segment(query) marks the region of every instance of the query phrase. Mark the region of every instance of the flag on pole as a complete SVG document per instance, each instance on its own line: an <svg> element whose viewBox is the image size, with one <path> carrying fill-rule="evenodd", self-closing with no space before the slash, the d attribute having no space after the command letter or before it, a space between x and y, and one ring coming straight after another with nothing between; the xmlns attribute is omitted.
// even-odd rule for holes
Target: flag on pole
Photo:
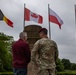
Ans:
<svg viewBox="0 0 76 75"><path fill-rule="evenodd" d="M27 21L34 21L34 22L42 24L43 22L43 17L41 15L34 13L28 9L26 8L25 7L24 19Z"/></svg>
<svg viewBox="0 0 76 75"><path fill-rule="evenodd" d="M6 21L5 22L9 25L7 26L13 27L13 22L8 19L2 12L0 9L0 20Z"/></svg>
<svg viewBox="0 0 76 75"><path fill-rule="evenodd" d="M49 16L49 21L57 24L61 30L61 24L62 26L63 22L59 16L52 10L50 8L50 10L49 13L50 11Z"/></svg>

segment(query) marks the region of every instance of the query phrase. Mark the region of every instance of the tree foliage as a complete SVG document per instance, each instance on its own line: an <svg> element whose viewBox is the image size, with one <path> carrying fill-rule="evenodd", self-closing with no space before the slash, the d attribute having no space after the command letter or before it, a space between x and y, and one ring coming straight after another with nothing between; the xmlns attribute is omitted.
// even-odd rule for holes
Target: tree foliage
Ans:
<svg viewBox="0 0 76 75"><path fill-rule="evenodd" d="M73 70L76 70L76 64L75 63L71 63L71 68L69 69Z"/></svg>
<svg viewBox="0 0 76 75"><path fill-rule="evenodd" d="M58 59L58 60L56 64L56 68L58 72L66 70L76 70L76 63L71 63L69 59Z"/></svg>
<svg viewBox="0 0 76 75"><path fill-rule="evenodd" d="M13 40L13 37L11 36L5 35L4 33L0 33L0 68L2 68L2 70L7 70L11 68L11 60L12 62L11 57L11 51L10 53L11 49L11 44Z"/></svg>
<svg viewBox="0 0 76 75"><path fill-rule="evenodd" d="M62 59L62 62L64 66L64 69L70 69L71 65L71 64L70 60L66 59Z"/></svg>
<svg viewBox="0 0 76 75"><path fill-rule="evenodd" d="M61 60L59 58L56 63L56 68L58 72L61 71L65 70L64 69L64 66Z"/></svg>

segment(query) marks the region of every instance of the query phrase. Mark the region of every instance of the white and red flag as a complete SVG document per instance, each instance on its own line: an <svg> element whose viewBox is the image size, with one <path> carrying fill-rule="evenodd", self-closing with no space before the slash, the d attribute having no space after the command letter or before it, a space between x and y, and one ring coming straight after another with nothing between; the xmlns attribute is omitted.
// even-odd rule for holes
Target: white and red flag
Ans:
<svg viewBox="0 0 76 75"><path fill-rule="evenodd" d="M61 24L62 26L63 22L59 16L52 10L50 9L49 17L49 21L57 24L61 30Z"/></svg>
<svg viewBox="0 0 76 75"><path fill-rule="evenodd" d="M34 22L42 24L43 22L43 17L41 15L31 12L29 9L25 8L24 19L27 21L34 21Z"/></svg>

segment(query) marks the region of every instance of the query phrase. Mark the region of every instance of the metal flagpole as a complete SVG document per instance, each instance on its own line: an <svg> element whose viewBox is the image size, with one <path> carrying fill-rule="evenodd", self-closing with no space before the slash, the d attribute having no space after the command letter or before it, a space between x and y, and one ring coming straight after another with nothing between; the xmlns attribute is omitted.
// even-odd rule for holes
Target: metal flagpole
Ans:
<svg viewBox="0 0 76 75"><path fill-rule="evenodd" d="M74 5L75 9L75 29L76 27L76 5ZM75 39L76 37L76 29L75 31Z"/></svg>
<svg viewBox="0 0 76 75"><path fill-rule="evenodd" d="M24 32L25 24L25 3L24 6L24 15L23 26L23 30Z"/></svg>
<svg viewBox="0 0 76 75"><path fill-rule="evenodd" d="M51 40L51 28L49 18L50 11L49 7L49 3L48 5L48 17L49 29L49 37Z"/></svg>

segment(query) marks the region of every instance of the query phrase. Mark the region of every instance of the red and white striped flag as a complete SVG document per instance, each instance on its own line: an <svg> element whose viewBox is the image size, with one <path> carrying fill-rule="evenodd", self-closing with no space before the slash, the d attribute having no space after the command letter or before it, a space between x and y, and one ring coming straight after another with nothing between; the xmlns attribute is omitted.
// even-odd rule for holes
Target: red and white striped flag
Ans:
<svg viewBox="0 0 76 75"><path fill-rule="evenodd" d="M61 24L62 26L63 22L59 16L52 10L50 8L49 20L49 21L57 24L58 25L59 25L60 30L61 28Z"/></svg>
<svg viewBox="0 0 76 75"><path fill-rule="evenodd" d="M29 9L25 8L25 12L24 19L27 21L34 21L34 22L42 24L43 22L43 17L41 15L31 12Z"/></svg>

